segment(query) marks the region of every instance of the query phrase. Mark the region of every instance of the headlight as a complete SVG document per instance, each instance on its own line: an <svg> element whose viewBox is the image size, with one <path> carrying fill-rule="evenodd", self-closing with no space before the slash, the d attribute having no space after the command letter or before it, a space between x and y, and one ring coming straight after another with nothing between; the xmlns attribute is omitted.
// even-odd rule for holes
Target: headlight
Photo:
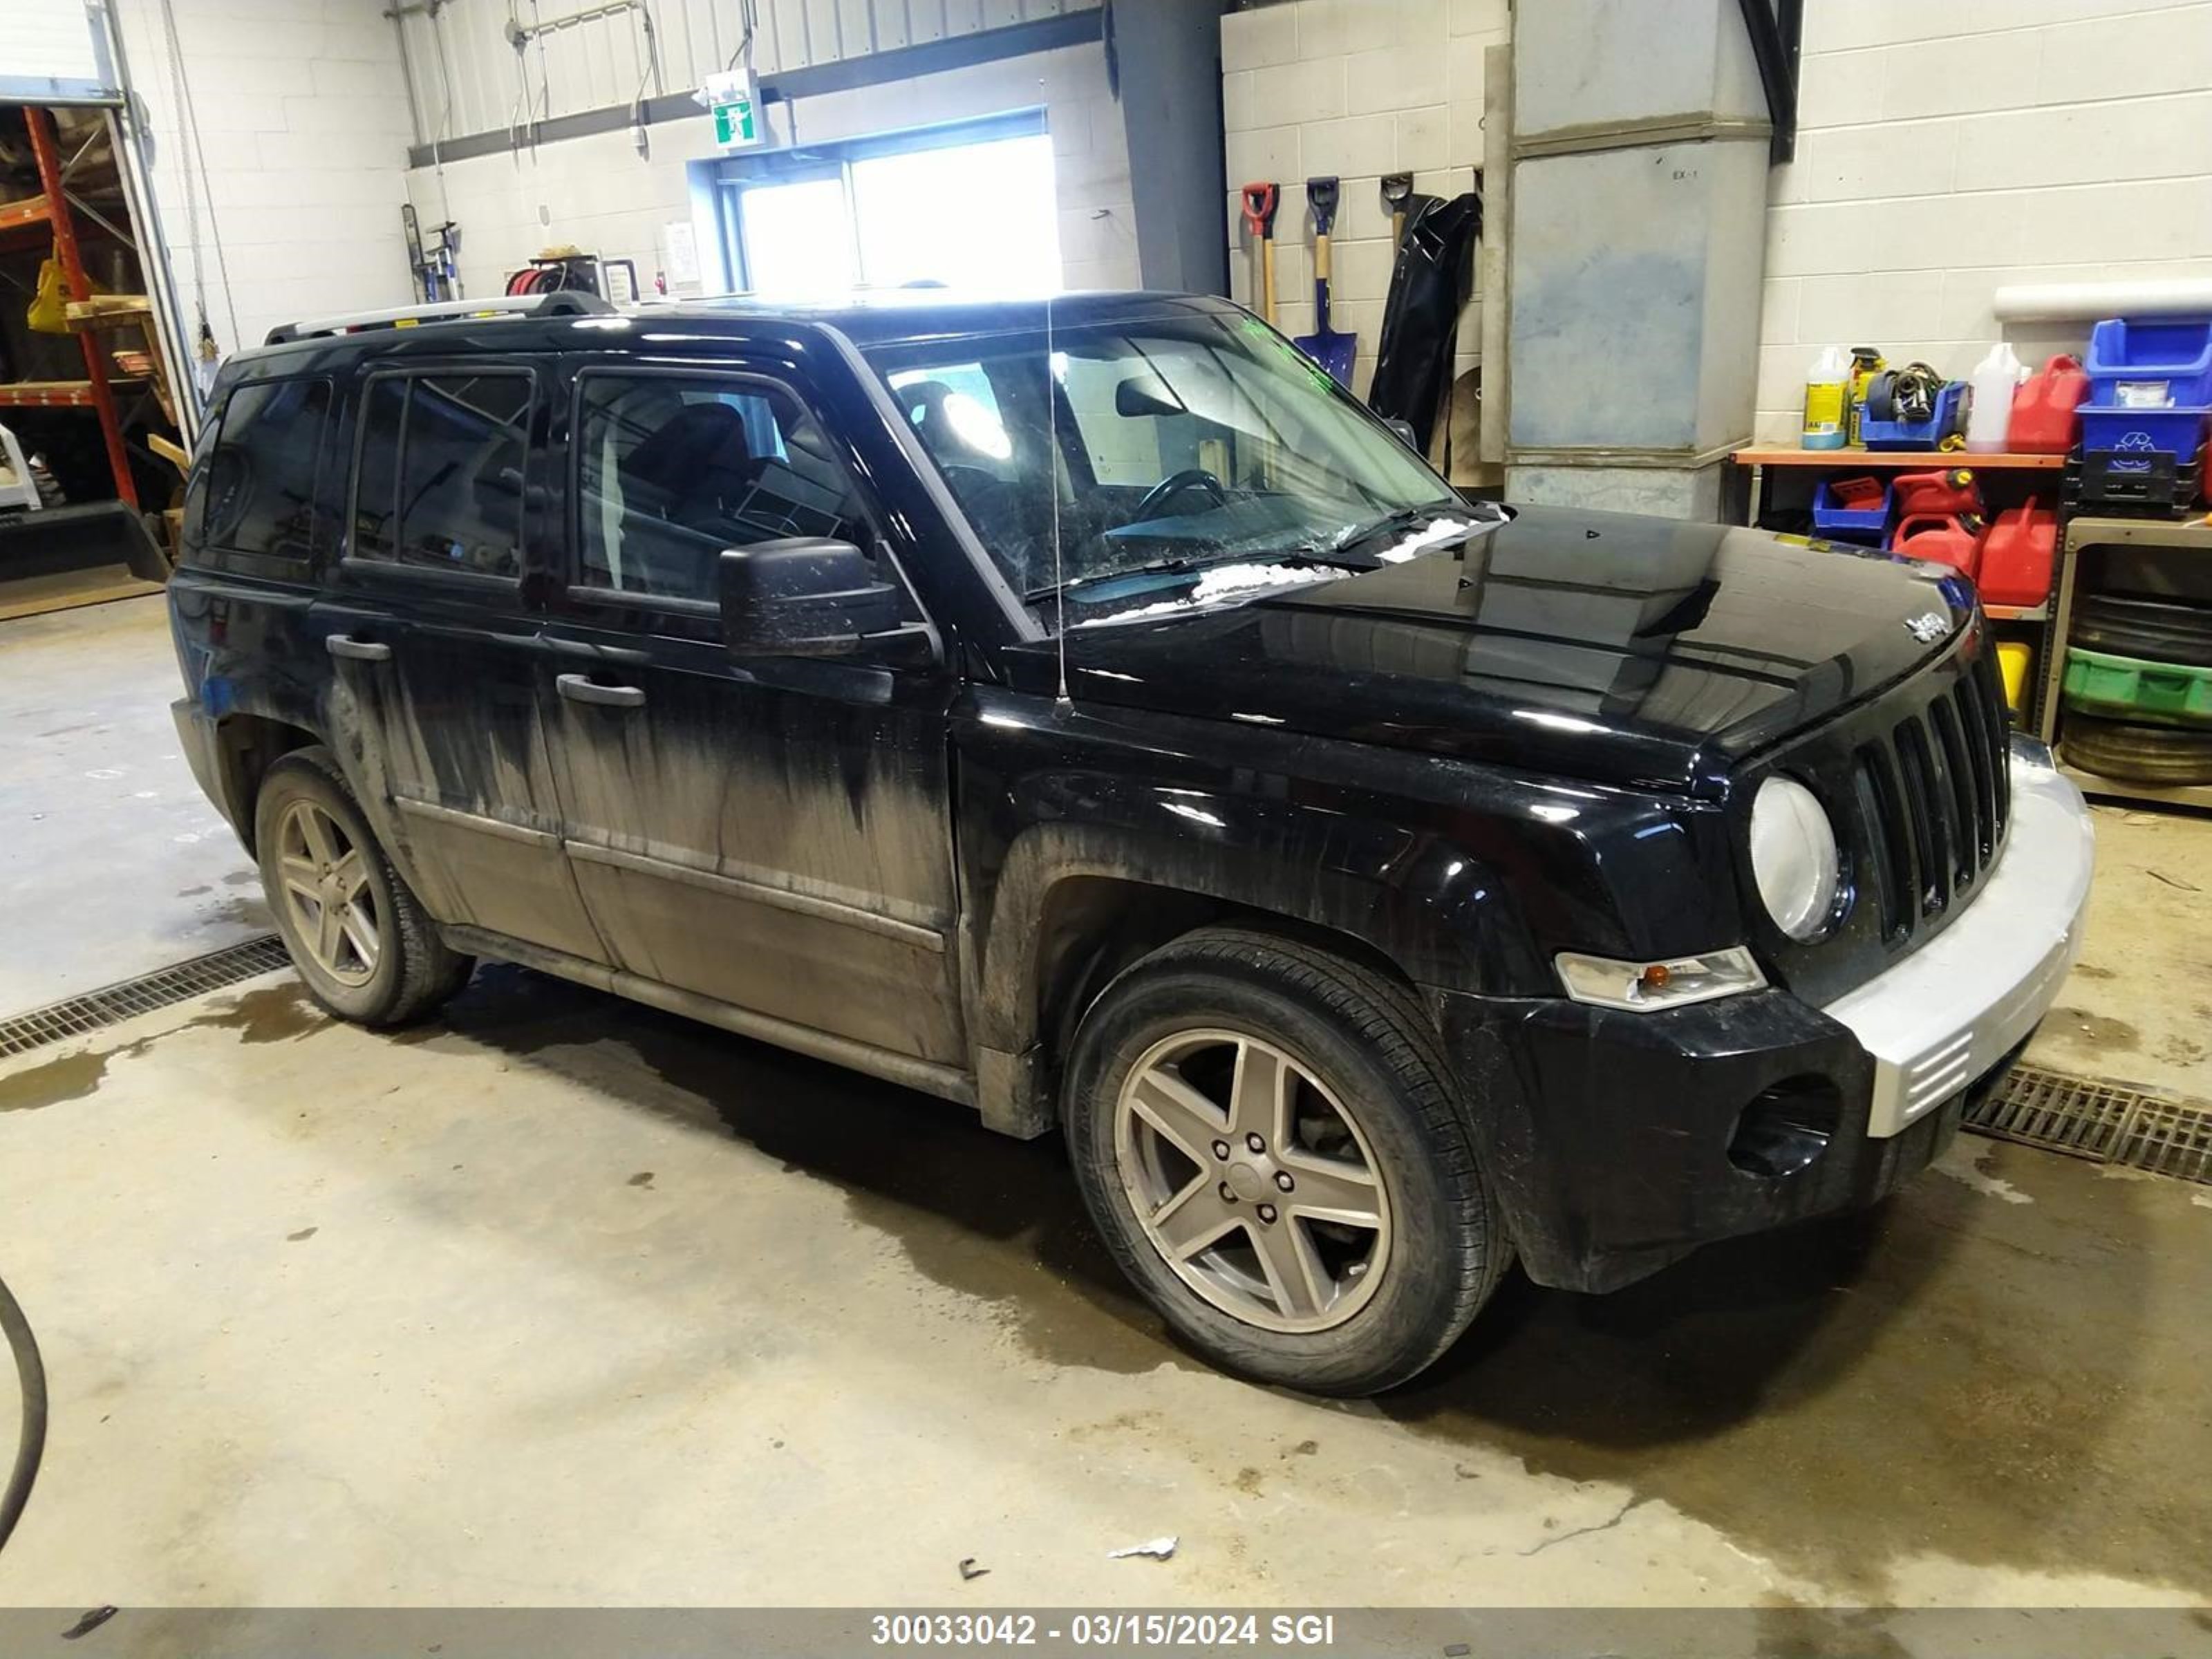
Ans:
<svg viewBox="0 0 2212 1659"><path fill-rule="evenodd" d="M1815 936L1828 921L1834 908L1840 878L1838 845L1832 827L1817 797L1803 785L1786 776L1773 776L1761 785L1753 802L1749 840L1753 872L1762 901L1776 925L1790 938L1804 941Z"/></svg>

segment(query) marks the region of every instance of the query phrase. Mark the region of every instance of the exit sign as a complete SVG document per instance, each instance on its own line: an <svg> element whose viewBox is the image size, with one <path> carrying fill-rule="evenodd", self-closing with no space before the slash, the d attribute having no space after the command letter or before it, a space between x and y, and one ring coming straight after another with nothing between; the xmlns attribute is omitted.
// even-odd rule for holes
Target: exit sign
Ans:
<svg viewBox="0 0 2212 1659"><path fill-rule="evenodd" d="M715 104L713 108L716 143L726 149L756 145L760 140L757 105L751 97L741 95L732 101Z"/></svg>
<svg viewBox="0 0 2212 1659"><path fill-rule="evenodd" d="M757 145L763 141L759 81L749 64L708 76L694 98L698 104L712 112L716 144L726 150Z"/></svg>

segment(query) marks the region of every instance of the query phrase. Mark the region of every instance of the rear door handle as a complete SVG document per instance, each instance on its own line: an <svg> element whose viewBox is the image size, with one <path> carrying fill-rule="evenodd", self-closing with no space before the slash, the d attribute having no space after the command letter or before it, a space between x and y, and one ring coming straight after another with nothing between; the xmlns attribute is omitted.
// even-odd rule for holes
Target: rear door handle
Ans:
<svg viewBox="0 0 2212 1659"><path fill-rule="evenodd" d="M334 634L325 637L325 648L332 657L368 662L384 662L391 659L392 647L386 644L355 639L346 635Z"/></svg>
<svg viewBox="0 0 2212 1659"><path fill-rule="evenodd" d="M556 689L562 696L572 701L612 707L632 708L642 706L647 700L643 689L635 686L601 684L580 673L568 673L556 676Z"/></svg>

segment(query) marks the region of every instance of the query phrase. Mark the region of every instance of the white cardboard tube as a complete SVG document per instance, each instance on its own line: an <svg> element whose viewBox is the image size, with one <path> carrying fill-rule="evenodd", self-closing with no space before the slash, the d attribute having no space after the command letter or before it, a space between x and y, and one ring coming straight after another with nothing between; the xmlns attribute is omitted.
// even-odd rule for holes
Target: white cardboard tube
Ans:
<svg viewBox="0 0 2212 1659"><path fill-rule="evenodd" d="M1999 321L2090 320L2112 317L2212 313L2212 278L2179 278L2133 282L2001 285L1994 294L1994 313Z"/></svg>

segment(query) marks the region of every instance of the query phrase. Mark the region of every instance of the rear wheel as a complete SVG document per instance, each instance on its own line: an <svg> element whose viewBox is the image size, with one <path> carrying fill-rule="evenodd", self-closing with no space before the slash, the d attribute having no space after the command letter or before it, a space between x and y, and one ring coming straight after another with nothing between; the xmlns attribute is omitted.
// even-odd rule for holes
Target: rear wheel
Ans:
<svg viewBox="0 0 2212 1659"><path fill-rule="evenodd" d="M328 749L313 747L287 753L269 769L256 801L256 845L264 886L289 953L313 996L334 1014L371 1026L395 1025L418 1017L448 1000L469 977L474 960L451 951L378 844Z"/></svg>
<svg viewBox="0 0 2212 1659"><path fill-rule="evenodd" d="M1316 1393L1360 1395L1407 1380L1443 1352L1487 1297L1511 1257L1433 1034L1410 992L1378 974L1322 951L1241 929L1205 929L1164 947L1119 977L1085 1018L1071 1056L1066 1106L1072 1154L1086 1203L1122 1267L1180 1334L1220 1366L1253 1378Z"/></svg>

